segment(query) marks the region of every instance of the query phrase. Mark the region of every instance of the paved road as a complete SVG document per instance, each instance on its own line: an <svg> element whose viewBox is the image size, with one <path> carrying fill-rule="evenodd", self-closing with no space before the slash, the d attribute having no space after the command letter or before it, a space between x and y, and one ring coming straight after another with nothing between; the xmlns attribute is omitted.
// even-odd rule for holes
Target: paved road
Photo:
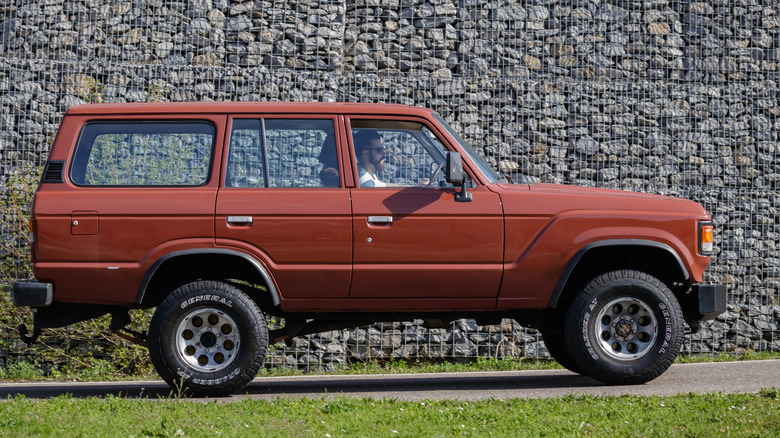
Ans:
<svg viewBox="0 0 780 438"><path fill-rule="evenodd" d="M293 397L326 398L341 395L356 397L391 398L410 401L436 399L468 400L522 398L546 398L570 395L647 395L669 396L681 393L742 393L757 392L763 388L780 387L780 360L752 361L694 364L675 364L661 377L644 385L628 386L606 386L592 379L563 370L425 374L308 376L257 378L249 385L245 394L230 397L224 400L233 401L248 399L272 399L280 397ZM67 394L77 397L102 397L113 395L130 398L168 398L171 394L169 387L161 381L111 382L89 383L64 382L26 383L0 383L0 400L20 394L32 399L45 399Z"/></svg>

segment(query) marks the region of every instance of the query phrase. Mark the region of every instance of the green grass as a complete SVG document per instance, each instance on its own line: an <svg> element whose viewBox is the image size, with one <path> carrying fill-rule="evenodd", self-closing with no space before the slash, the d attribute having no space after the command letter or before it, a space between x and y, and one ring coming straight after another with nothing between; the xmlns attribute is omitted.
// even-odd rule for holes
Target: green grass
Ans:
<svg viewBox="0 0 780 438"><path fill-rule="evenodd" d="M119 397L77 399L67 396L41 401L17 397L0 403L0 436L102 436L153 437L184 436L341 437L556 436L741 436L772 437L780 435L780 391L774 389L755 394L729 395L682 395L674 397L568 397L546 400L490 400L475 402L441 401L405 402L387 399L357 399L341 397L311 400L307 399L246 400L235 403L180 401L172 402L123 399Z"/></svg>
<svg viewBox="0 0 780 438"><path fill-rule="evenodd" d="M40 365L23 361L10 363L7 367L0 367L0 382L19 381L89 381L93 382L152 379L159 379L150 367L146 372L130 375L117 371L115 365L105 360L93 359L79 369L64 372L57 370L46 372Z"/></svg>
<svg viewBox="0 0 780 438"><path fill-rule="evenodd" d="M723 353L715 355L696 355L678 356L676 363L693 363L716 362L725 362L751 360L761 360L780 359L780 352L764 351L759 352L753 351L748 351L739 355Z"/></svg>
<svg viewBox="0 0 780 438"><path fill-rule="evenodd" d="M755 394L737 394L681 395L673 397L611 397L577 396L539 400L487 400L475 402L443 401L408 402L388 399L362 399L339 396L317 399L280 398L273 400L249 400L227 403L216 400L203 403L182 399L174 391L165 399L130 399L114 396L78 399L68 395L45 400L33 400L19 396L0 402L0 436L114 436L141 437L196 436L326 437L349 436L353 437L552 436L780 436L780 390L774 387ZM435 363L412 363L404 361L356 363L339 374L359 374L536 369L557 368L556 362L484 358L467 364ZM32 364L19 363L0 370L1 380L43 380L41 371ZM697 356L678 359L682 362L727 361L745 359L778 359L780 354L765 352L736 356ZM107 362L79 375L55 376L59 379L98 380L116 378ZM282 370L262 372L261 376L303 374Z"/></svg>
<svg viewBox="0 0 780 438"><path fill-rule="evenodd" d="M560 365L556 361L519 358L519 359L510 358L500 359L480 357L472 361L461 363L456 363L432 360L428 361L420 360L414 361L400 360L357 362L343 368L328 372L324 371L316 371L308 372L292 369L278 368L261 371L260 376L285 376L296 375L329 374L349 375L354 374L395 374L418 373L463 372L489 371L529 370L552 369L561 369Z"/></svg>

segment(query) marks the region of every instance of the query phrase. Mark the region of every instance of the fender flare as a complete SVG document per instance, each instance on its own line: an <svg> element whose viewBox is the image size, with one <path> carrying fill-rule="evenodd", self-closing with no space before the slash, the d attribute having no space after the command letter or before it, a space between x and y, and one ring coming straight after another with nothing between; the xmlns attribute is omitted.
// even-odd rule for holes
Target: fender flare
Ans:
<svg viewBox="0 0 780 438"><path fill-rule="evenodd" d="M670 246L664 243L649 240L633 239L614 239L612 240L605 240L591 243L583 247L572 257L558 281L548 303L548 308L557 308L558 302L562 294L569 277L576 267L579 262L585 255L590 250L601 247L632 246L642 246L651 247L663 250L669 253L676 261L680 268L681 272L686 280L690 279L690 275L678 253Z"/></svg>
<svg viewBox="0 0 780 438"><path fill-rule="evenodd" d="M272 305L277 307L280 303L280 295L270 275L263 265L256 259L245 253L238 251L226 249L190 249L188 250L174 251L159 258L151 267L147 272L139 289L136 299L136 303L140 304L143 300L147 288L149 284L159 268L166 262L177 257L197 255L226 255L239 257L250 263L266 283L266 286L271 296Z"/></svg>

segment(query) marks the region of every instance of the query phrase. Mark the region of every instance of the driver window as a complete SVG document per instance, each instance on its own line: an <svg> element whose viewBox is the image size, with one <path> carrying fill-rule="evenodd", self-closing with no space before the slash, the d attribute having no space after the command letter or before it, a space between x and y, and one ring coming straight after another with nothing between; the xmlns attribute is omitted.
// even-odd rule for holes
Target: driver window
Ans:
<svg viewBox="0 0 780 438"><path fill-rule="evenodd" d="M448 187L444 180L443 167L445 160L445 149L443 143L424 125L419 122L380 120L351 120L351 130L359 174L360 187Z"/></svg>

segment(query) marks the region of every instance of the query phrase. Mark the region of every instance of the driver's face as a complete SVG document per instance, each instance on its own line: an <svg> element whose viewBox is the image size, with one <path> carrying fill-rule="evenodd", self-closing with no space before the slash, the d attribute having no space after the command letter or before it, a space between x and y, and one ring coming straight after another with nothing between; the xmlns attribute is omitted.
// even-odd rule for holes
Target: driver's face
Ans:
<svg viewBox="0 0 780 438"><path fill-rule="evenodd" d="M378 170L383 170L386 156L384 148L383 148L381 139L374 139L371 143L367 149L369 154L368 158L370 163Z"/></svg>

